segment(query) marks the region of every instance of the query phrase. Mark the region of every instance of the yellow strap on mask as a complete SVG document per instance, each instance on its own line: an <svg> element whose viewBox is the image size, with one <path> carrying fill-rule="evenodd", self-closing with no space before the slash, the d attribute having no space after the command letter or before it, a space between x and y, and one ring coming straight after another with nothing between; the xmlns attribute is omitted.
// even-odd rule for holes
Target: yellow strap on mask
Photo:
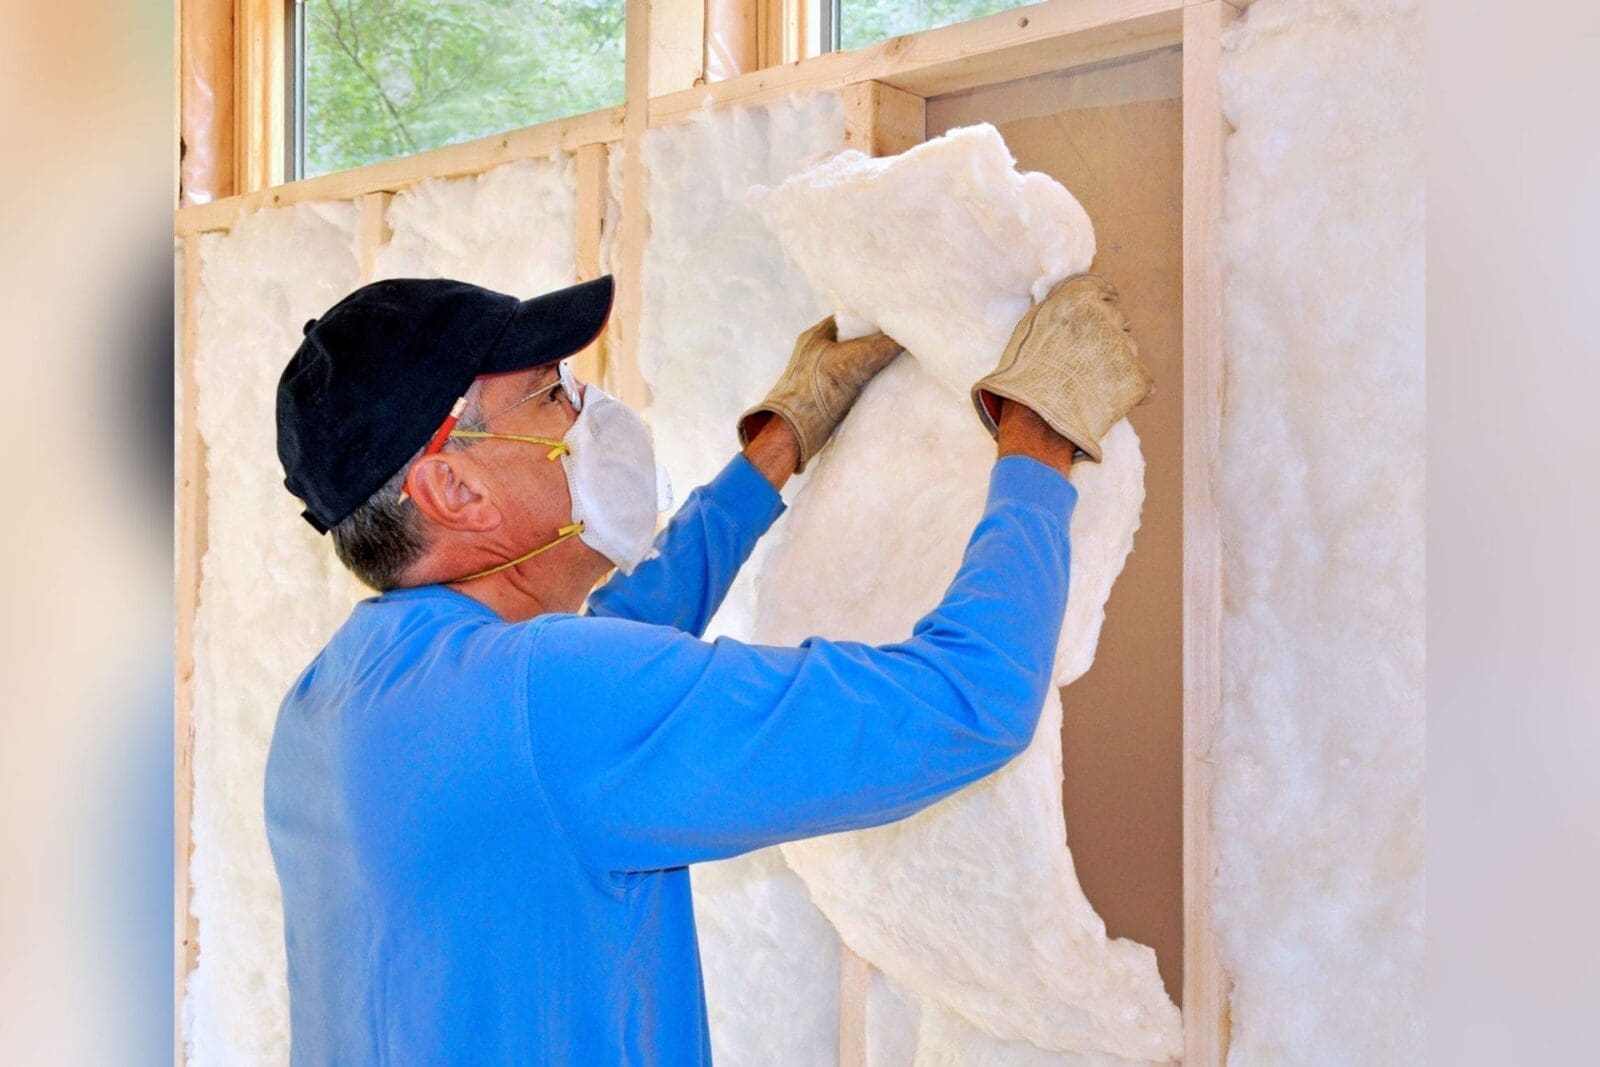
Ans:
<svg viewBox="0 0 1600 1067"><path fill-rule="evenodd" d="M544 552L553 548L562 542L584 531L584 523L580 521L561 527L558 531L557 536L552 540L519 557L453 581L452 583L464 583L488 576L521 564Z"/></svg>
<svg viewBox="0 0 1600 1067"><path fill-rule="evenodd" d="M481 440L490 439L510 440L526 443L551 446L546 458L551 461L570 451L567 441L529 435L510 434L470 430L457 430L450 433L450 438L457 438Z"/></svg>

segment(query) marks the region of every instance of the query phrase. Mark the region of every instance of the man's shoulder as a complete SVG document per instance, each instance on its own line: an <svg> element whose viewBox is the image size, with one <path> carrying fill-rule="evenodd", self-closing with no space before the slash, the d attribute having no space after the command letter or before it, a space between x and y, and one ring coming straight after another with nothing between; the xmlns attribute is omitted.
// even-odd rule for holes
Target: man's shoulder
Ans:
<svg viewBox="0 0 1600 1067"><path fill-rule="evenodd" d="M483 606L441 587L425 587L390 592L358 602L303 673L289 697L310 689L344 693L399 693L435 678L479 670L485 660L499 660L503 667L508 657L525 656L528 634L524 628L504 622Z"/></svg>
<svg viewBox="0 0 1600 1067"><path fill-rule="evenodd" d="M577 707L616 709L637 702L648 695L676 691L703 671L714 646L673 627L608 616L561 614L540 617L531 636L529 666L531 691L544 697L538 702L549 708L553 701Z"/></svg>

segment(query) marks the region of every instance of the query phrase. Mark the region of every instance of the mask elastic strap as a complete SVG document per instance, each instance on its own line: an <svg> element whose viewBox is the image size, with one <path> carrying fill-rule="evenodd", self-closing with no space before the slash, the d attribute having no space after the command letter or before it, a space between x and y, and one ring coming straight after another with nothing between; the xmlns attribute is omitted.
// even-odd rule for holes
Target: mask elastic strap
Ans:
<svg viewBox="0 0 1600 1067"><path fill-rule="evenodd" d="M462 578L453 580L452 584L468 582L491 575L521 564L546 551L550 550L571 537L581 533L585 527L583 522L579 521L560 528L556 537L549 542L536 548L521 556Z"/></svg>

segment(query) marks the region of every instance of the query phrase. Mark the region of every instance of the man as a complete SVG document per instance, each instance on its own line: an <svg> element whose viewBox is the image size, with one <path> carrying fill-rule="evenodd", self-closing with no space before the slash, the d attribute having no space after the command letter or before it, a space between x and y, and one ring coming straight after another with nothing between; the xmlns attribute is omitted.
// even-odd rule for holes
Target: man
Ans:
<svg viewBox="0 0 1600 1067"><path fill-rule="evenodd" d="M973 387L979 414L1000 444L986 509L948 593L903 642L880 648L814 638L793 649L699 639L743 561L784 507L777 490L822 448L862 386L900 351L883 335L839 343L830 319L802 335L780 383L738 426L743 448L711 483L693 492L654 543L655 474L648 436L632 411L571 377L563 361L597 336L610 310L609 277L524 302L454 281L393 280L363 287L311 324L280 385L277 424L287 484L348 566L382 595L360 603L282 702L265 782L268 831L283 892L294 1062L298 1064L708 1064L710 1053L687 866L788 840L898 820L1000 767L1029 743L1047 688L1066 592L1074 452L1098 461L1100 436L1150 390L1111 287L1086 275L1065 282L1021 321L995 372Z"/></svg>

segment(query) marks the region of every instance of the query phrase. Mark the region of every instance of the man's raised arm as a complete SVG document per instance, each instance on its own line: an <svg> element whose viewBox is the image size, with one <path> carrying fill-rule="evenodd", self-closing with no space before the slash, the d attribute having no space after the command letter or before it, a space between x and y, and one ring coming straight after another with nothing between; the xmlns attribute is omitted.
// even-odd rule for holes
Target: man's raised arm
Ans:
<svg viewBox="0 0 1600 1067"><path fill-rule="evenodd" d="M800 335L783 377L765 400L742 416L738 428L743 449L712 482L695 490L656 539L654 552L629 575L616 574L589 597L587 614L670 626L700 636L756 543L784 509L778 490L822 448L857 397L862 387L900 352L900 346L882 334L839 343L831 317Z"/></svg>
<svg viewBox="0 0 1600 1067"><path fill-rule="evenodd" d="M533 630L528 725L532 757L544 794L584 863L608 877L714 859L783 841L868 826L907 816L1001 766L1029 744L1050 679L1070 574L1068 531L1077 493L1065 475L1078 452L1098 459L1101 436L1151 390L1110 286L1088 276L1067 282L1023 319L996 372L977 383L973 397L1000 444L985 510L947 594L904 641L879 647L811 638L796 648L759 647L723 638L711 644L657 627L551 618ZM583 667L598 660L639 667L638 671L592 672Z"/></svg>

